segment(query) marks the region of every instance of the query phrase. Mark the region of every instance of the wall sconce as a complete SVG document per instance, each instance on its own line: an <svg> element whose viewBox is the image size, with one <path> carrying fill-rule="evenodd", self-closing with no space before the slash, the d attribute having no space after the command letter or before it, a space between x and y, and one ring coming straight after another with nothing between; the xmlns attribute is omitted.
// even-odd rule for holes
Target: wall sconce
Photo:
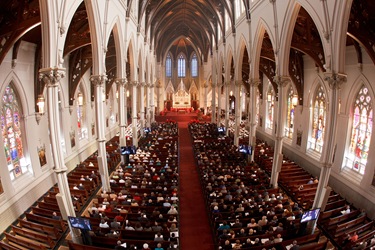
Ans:
<svg viewBox="0 0 375 250"><path fill-rule="evenodd" d="M83 106L83 94L82 93L78 93L78 99L77 97L78 101L78 105L80 106Z"/></svg>
<svg viewBox="0 0 375 250"><path fill-rule="evenodd" d="M272 95L273 94L269 93L267 95L267 101L270 102L272 101Z"/></svg>
<svg viewBox="0 0 375 250"><path fill-rule="evenodd" d="M41 117L42 116L43 116L45 112L44 107L45 109L45 99L43 95L38 95L37 104L38 108L38 112L35 113L35 116L37 124L39 124Z"/></svg>
<svg viewBox="0 0 375 250"><path fill-rule="evenodd" d="M296 95L295 94L292 98L292 104L295 108L298 104L298 96Z"/></svg>

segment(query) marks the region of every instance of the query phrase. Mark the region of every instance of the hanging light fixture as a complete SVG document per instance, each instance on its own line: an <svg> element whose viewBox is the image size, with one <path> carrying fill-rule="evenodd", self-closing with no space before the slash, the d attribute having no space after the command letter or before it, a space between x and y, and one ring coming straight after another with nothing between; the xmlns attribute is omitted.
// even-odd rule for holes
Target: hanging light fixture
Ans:
<svg viewBox="0 0 375 250"><path fill-rule="evenodd" d="M296 95L295 94L292 98L292 104L295 108L298 104L298 96Z"/></svg>
<svg viewBox="0 0 375 250"><path fill-rule="evenodd" d="M80 106L83 106L83 95L80 91L78 94L78 99L77 97L78 101L78 105Z"/></svg>
<svg viewBox="0 0 375 250"><path fill-rule="evenodd" d="M44 109L45 105L45 99L43 95L38 95L37 103L38 109L38 113L41 115L43 115L45 111Z"/></svg>
<svg viewBox="0 0 375 250"><path fill-rule="evenodd" d="M270 102L272 101L272 95L270 91L267 95L267 101Z"/></svg>

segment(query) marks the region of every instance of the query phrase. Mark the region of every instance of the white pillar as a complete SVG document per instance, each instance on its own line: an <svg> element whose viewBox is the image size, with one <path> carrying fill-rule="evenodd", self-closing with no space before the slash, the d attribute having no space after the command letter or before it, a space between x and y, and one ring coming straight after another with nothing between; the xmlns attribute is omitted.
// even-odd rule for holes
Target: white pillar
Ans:
<svg viewBox="0 0 375 250"><path fill-rule="evenodd" d="M216 87L216 83L214 82L212 82L212 91L211 95L212 93L211 109L211 123L214 123L216 119L216 93L215 95Z"/></svg>
<svg viewBox="0 0 375 250"><path fill-rule="evenodd" d="M140 131L142 136L143 136L145 124L145 100L144 89L146 84L147 83L143 82L139 84L140 86L140 119L140 124L141 126Z"/></svg>
<svg viewBox="0 0 375 250"><path fill-rule="evenodd" d="M241 102L240 91L242 83L242 80L238 80L236 81L235 82L235 124L234 141L234 145L238 146L239 144L239 136L240 130L241 114L240 110Z"/></svg>
<svg viewBox="0 0 375 250"><path fill-rule="evenodd" d="M150 127L151 123L151 101L150 103L151 95L151 84L146 83L146 114L146 127Z"/></svg>
<svg viewBox="0 0 375 250"><path fill-rule="evenodd" d="M60 128L59 129L60 120L59 113L58 88L60 79L64 77L65 73L65 69L57 68L46 68L40 70L40 78L45 82L47 89L48 116L49 120L48 124L51 143L52 155L54 163L53 169L55 173L57 178L57 182L62 201L59 205L59 207L65 220L67 219L66 216L71 216L75 217L75 212L70 192L69 184L67 178L67 169L65 165L63 152L60 140L59 132Z"/></svg>
<svg viewBox="0 0 375 250"><path fill-rule="evenodd" d="M225 84L225 115L225 124L227 135L229 134L229 113L230 109L229 102L229 89L231 82L232 81L227 81Z"/></svg>
<svg viewBox="0 0 375 250"><path fill-rule="evenodd" d="M256 93L257 88L260 83L259 79L254 80L253 78L250 82L250 91L249 110L249 124L250 122L249 131L249 145L251 145L253 149L253 154L251 155L250 162L254 161L254 151L256 144L256 102L257 98Z"/></svg>
<svg viewBox="0 0 375 250"><path fill-rule="evenodd" d="M274 79L278 87L278 108L276 113L277 115L277 123L273 126L275 126L275 144L273 161L270 184L271 183L275 189L278 185L278 177L280 170L281 172L281 167L283 159L282 150L284 134L284 128L286 117L286 111L285 107L286 103L285 98L286 98L285 93L285 88L289 80L289 77L275 76Z"/></svg>
<svg viewBox="0 0 375 250"><path fill-rule="evenodd" d="M218 104L217 121L217 125L218 127L221 126L221 111L222 107L221 107L222 102L222 98L221 89L223 85L221 78L221 76L218 81L217 87L218 99ZM226 129L228 129L227 127Z"/></svg>
<svg viewBox="0 0 375 250"><path fill-rule="evenodd" d="M151 121L150 126L151 124L151 123L155 122L155 107L154 98L155 84L151 84L150 87L150 93L151 91L150 100L150 107L151 105L150 113L150 117Z"/></svg>
<svg viewBox="0 0 375 250"><path fill-rule="evenodd" d="M339 101L339 97L338 93L341 86L346 80L346 76L345 75L330 73L325 73L325 81L327 81L329 86L331 90L331 101L329 107L329 116L326 122L327 131L325 133L327 139L324 144L323 149L324 154L323 155L323 165L321 169L319 181L313 205L313 208L318 208L322 206L324 201L324 190L327 188L330 175L331 169L334 159L333 160L334 155L335 145L334 145L336 134L337 120L337 116Z"/></svg>
<svg viewBox="0 0 375 250"><path fill-rule="evenodd" d="M206 81L203 86L204 88L204 106L203 106L205 114L207 114L208 97L208 85Z"/></svg>
<svg viewBox="0 0 375 250"><path fill-rule="evenodd" d="M105 131L105 116L104 112L105 92L105 84L107 79L106 75L92 75L90 79L95 89L95 103L96 121L98 149L98 165L102 183L102 187L103 191L111 192L110 186L108 170L106 152L106 147L105 142L106 144Z"/></svg>
<svg viewBox="0 0 375 250"><path fill-rule="evenodd" d="M137 147L138 145L138 138L137 121L138 123L137 116L137 89L138 83L137 81L133 81L131 87L132 85L132 127L133 145Z"/></svg>
<svg viewBox="0 0 375 250"><path fill-rule="evenodd" d="M119 79L118 81L117 79L117 84L119 99L118 97L119 111L119 117L120 137L120 146L126 146L126 140L125 135L127 124L127 113L126 96L125 89L126 79Z"/></svg>

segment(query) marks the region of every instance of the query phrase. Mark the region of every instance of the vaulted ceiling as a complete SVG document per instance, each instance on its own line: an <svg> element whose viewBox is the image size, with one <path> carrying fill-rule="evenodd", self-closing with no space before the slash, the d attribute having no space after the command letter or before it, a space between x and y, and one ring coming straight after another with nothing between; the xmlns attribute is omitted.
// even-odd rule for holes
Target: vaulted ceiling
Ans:
<svg viewBox="0 0 375 250"><path fill-rule="evenodd" d="M125 16L130 16L130 5L138 4L138 23L145 19L145 32L151 34L147 39L153 46L158 61L162 61L168 51L175 53L183 49L187 51L194 50L202 61L206 61L211 51L215 51L219 40L225 41L225 37L218 38L218 34L225 34L224 17L228 13L233 33L237 32L234 23L234 1L228 0L127 0L128 7ZM35 69L35 98L43 91L44 85L38 80L37 73L41 65L41 25L39 0L0 0L0 65L11 49L13 64L16 64L20 41L25 41L36 44ZM324 52L322 46L322 40L314 23L307 11L302 8L299 11L293 34L290 53L289 73L296 88L299 96L303 96L303 56L309 56L315 63L317 67L324 71ZM69 55L69 99L73 100L75 91L82 76L92 65L90 30L85 3L83 2L76 11L71 24L67 30L68 34L64 49L64 56ZM367 52L375 65L375 4L373 0L353 0L349 21L347 35L347 46L353 45L356 49L358 63L362 63L362 53ZM266 33L263 39L260 61L260 67L261 77L266 76L271 79L275 72L275 57L271 41ZM107 45L106 66L109 83L113 82L117 74L115 46L112 36ZM242 76L244 81L248 79L249 59L242 59ZM250 20L249 5L249 1L244 1L246 18ZM138 31L142 32L139 26Z"/></svg>

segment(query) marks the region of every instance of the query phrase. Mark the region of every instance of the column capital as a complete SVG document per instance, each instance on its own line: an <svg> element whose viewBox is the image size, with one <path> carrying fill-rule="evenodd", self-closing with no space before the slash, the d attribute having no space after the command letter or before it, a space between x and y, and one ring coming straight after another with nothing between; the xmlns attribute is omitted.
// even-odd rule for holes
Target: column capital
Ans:
<svg viewBox="0 0 375 250"><path fill-rule="evenodd" d="M90 80L95 86L98 85L104 85L105 81L107 80L107 76L105 75L92 75L90 76Z"/></svg>
<svg viewBox="0 0 375 250"><path fill-rule="evenodd" d="M281 87L285 87L288 83L290 81L290 77L289 76L285 76L275 75L273 78L274 82L279 86Z"/></svg>
<svg viewBox="0 0 375 250"><path fill-rule="evenodd" d="M139 86L139 82L137 81L130 81L128 82L129 86L134 86L135 87Z"/></svg>
<svg viewBox="0 0 375 250"><path fill-rule="evenodd" d="M243 83L243 81L241 80L237 80L235 81L234 82L235 86L237 86L237 87L242 85Z"/></svg>
<svg viewBox="0 0 375 250"><path fill-rule="evenodd" d="M139 82L138 86L143 87L147 86L147 83L145 82Z"/></svg>
<svg viewBox="0 0 375 250"><path fill-rule="evenodd" d="M331 89L340 89L342 84L347 81L347 75L339 73L334 73L328 72L330 73L325 72L327 73L324 73L324 80L327 81L328 84Z"/></svg>
<svg viewBox="0 0 375 250"><path fill-rule="evenodd" d="M231 85L231 81L225 81L227 82L223 83L224 85L229 86Z"/></svg>
<svg viewBox="0 0 375 250"><path fill-rule="evenodd" d="M125 78L119 78L115 80L115 81L118 87L119 86L124 86L124 88L127 82L127 79Z"/></svg>
<svg viewBox="0 0 375 250"><path fill-rule="evenodd" d="M59 68L55 67L57 68L44 68L39 70L39 78L44 81L44 83L48 86L57 86L60 80L65 76L66 70L65 68Z"/></svg>
<svg viewBox="0 0 375 250"><path fill-rule="evenodd" d="M150 88L154 88L155 86L155 84L150 83L149 86Z"/></svg>
<svg viewBox="0 0 375 250"><path fill-rule="evenodd" d="M250 78L249 84L250 86L254 86L255 87L259 86L259 85L261 82L259 78L253 79L255 78L251 79Z"/></svg>

